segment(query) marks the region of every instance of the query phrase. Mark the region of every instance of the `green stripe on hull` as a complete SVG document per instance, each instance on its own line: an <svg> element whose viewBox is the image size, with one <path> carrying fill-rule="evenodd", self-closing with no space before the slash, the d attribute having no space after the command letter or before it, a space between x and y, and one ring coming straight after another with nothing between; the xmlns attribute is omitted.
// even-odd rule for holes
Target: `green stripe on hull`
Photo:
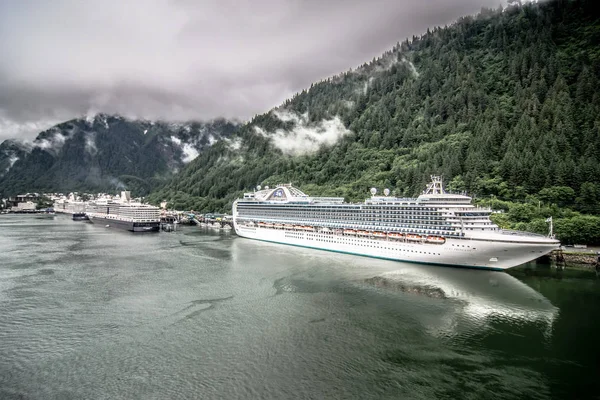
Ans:
<svg viewBox="0 0 600 400"><path fill-rule="evenodd" d="M398 259L386 257L374 256L357 253L319 248L311 246L287 243L264 239L252 238L245 237L240 235L240 237L248 239L266 242L286 245L304 248L308 248L312 249L332 252L359 256L384 260L420 264L439 266L457 268L462 268L482 270L495 271L505 271L501 268L497 268L482 266L469 266L449 264L418 261Z"/></svg>

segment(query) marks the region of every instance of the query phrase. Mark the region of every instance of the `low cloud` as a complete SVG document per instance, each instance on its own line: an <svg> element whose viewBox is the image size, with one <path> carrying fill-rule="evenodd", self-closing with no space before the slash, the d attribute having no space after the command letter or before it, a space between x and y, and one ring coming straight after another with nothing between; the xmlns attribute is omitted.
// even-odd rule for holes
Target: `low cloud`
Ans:
<svg viewBox="0 0 600 400"><path fill-rule="evenodd" d="M227 144L227 145L230 150L237 151L241 149L242 145L242 140L238 138L231 139L229 138L223 138L223 139Z"/></svg>
<svg viewBox="0 0 600 400"><path fill-rule="evenodd" d="M382 59L378 60L379 63L372 68L360 68L352 72L359 75L368 76L368 78L362 85L357 83L356 93L366 95L369 89L378 76L377 73L378 73L390 70L395 65L405 65L416 80L420 75L413 63L400 53L393 52L393 53L385 55Z"/></svg>
<svg viewBox="0 0 600 400"><path fill-rule="evenodd" d="M57 131L45 138L41 139L37 139L33 142L33 146L41 149L51 153L57 153L62 147L66 141L68 137Z"/></svg>
<svg viewBox="0 0 600 400"><path fill-rule="evenodd" d="M402 57L402 62L406 63L413 74L415 78L418 78L420 75L415 66L412 62L408 60L404 57Z"/></svg>
<svg viewBox="0 0 600 400"><path fill-rule="evenodd" d="M181 139L178 138L174 136L171 136L170 138L173 143L180 147L181 147L182 143Z"/></svg>
<svg viewBox="0 0 600 400"><path fill-rule="evenodd" d="M97 153L97 149L95 141L95 133L93 132L87 132L85 138L85 149L89 154L93 155Z"/></svg>
<svg viewBox="0 0 600 400"><path fill-rule="evenodd" d="M185 143L182 147L182 151L184 155L185 156L181 159L184 163L188 163L192 161L199 156L199 152L193 145L189 143Z"/></svg>
<svg viewBox="0 0 600 400"><path fill-rule="evenodd" d="M15 155L10 155L8 161L9 165L8 166L5 170L6 171L0 171L1 172L0 175L1 176L5 173L6 173L11 169L15 162L19 160L19 157Z"/></svg>
<svg viewBox="0 0 600 400"><path fill-rule="evenodd" d="M183 154L182 160L184 163L188 163L194 160L199 155L199 151L196 148L193 143L185 143L179 138L175 136L171 136L170 139L176 146L180 148Z"/></svg>
<svg viewBox="0 0 600 400"><path fill-rule="evenodd" d="M5 139L10 138L24 139L33 138L42 131L46 130L63 121L63 120L51 118L51 119L44 118L39 120L31 121L23 121L13 120L4 114L0 108L0 142Z"/></svg>
<svg viewBox="0 0 600 400"><path fill-rule="evenodd" d="M312 83L358 66L390 49L397 42L425 32L428 27L450 23L461 16L479 11L482 6L498 7L498 0L371 0L335 0L327 1L259 0L248 2L229 0L194 1L190 0L128 0L83 1L71 0L4 0L0 5L0 139L33 136L59 122L99 112L149 120L204 120L222 117L246 120L277 105Z"/></svg>
<svg viewBox="0 0 600 400"><path fill-rule="evenodd" d="M285 154L296 156L314 153L322 146L330 146L334 144L345 135L352 133L344 125L338 116L315 123L308 122L308 113L300 115L295 113L283 110L271 111L277 118L284 122L294 122L294 127L290 130L279 129L271 133L265 131L259 127L255 127L255 131L260 134L271 139L273 144Z"/></svg>

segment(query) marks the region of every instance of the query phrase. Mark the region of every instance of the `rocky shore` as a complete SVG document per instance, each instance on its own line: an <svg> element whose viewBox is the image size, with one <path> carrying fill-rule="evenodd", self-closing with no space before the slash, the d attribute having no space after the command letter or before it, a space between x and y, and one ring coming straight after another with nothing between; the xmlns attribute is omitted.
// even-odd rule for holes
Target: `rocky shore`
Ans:
<svg viewBox="0 0 600 400"><path fill-rule="evenodd" d="M583 266L587 266L592 267L595 265L597 258L597 254L590 252L580 252L564 251L563 254L566 265L575 264ZM556 253L553 258L556 260Z"/></svg>

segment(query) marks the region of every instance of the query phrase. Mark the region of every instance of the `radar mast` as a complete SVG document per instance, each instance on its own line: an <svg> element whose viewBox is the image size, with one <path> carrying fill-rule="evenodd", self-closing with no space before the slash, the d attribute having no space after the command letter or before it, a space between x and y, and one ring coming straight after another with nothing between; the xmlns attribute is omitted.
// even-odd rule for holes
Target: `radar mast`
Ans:
<svg viewBox="0 0 600 400"><path fill-rule="evenodd" d="M431 174L431 179L432 179L431 183L428 184L424 194L445 194L445 191L443 189L443 185L442 176L432 175Z"/></svg>

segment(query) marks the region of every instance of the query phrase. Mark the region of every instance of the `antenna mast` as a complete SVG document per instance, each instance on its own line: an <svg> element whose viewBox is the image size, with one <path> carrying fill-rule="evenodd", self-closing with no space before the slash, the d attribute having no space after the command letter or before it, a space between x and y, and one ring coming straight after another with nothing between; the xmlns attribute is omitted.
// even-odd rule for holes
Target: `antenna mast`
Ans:
<svg viewBox="0 0 600 400"><path fill-rule="evenodd" d="M426 190L424 194L444 194L442 176L432 175L431 174L431 179L432 179L431 183L428 184Z"/></svg>

